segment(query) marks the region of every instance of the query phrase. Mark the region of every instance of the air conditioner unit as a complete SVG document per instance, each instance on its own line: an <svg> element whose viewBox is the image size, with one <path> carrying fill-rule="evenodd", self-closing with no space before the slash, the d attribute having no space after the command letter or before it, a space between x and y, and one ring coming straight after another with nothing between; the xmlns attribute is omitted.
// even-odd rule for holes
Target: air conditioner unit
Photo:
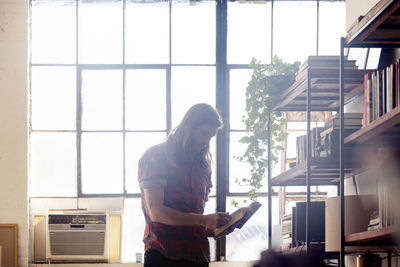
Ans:
<svg viewBox="0 0 400 267"><path fill-rule="evenodd" d="M65 213L61 214L47 214L46 235L46 259L49 261L65 261L88 262L94 261L97 262L108 262L108 214L100 214Z"/></svg>

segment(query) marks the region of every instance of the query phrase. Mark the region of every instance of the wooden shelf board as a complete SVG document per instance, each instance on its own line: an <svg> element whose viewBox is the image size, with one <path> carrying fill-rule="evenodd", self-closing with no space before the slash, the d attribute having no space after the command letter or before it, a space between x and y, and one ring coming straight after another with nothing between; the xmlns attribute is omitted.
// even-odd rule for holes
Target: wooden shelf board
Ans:
<svg viewBox="0 0 400 267"><path fill-rule="evenodd" d="M338 252L326 252L325 249L325 244L321 243L315 244L311 243L310 245L310 249L308 251L306 245L304 245L292 248L287 249L280 252L281 253L286 255L290 254L299 253L306 253L308 254L317 256L325 259L332 258L336 258L340 255L339 254Z"/></svg>
<svg viewBox="0 0 400 267"><path fill-rule="evenodd" d="M400 136L400 105L388 113L385 114L369 124L365 127L353 133L346 137L344 141L345 145L360 145L366 143L369 145L394 145L399 144Z"/></svg>
<svg viewBox="0 0 400 267"><path fill-rule="evenodd" d="M279 104L273 109L281 111L306 111L307 83L307 79L310 79L311 107L311 111L328 111L337 110L339 103L339 64L337 68L325 68L309 67L303 70L297 75L295 83L281 94ZM370 70L345 69L344 80L345 78L345 85L344 89L345 93L345 101L346 101L363 92L363 78L365 73L370 72Z"/></svg>
<svg viewBox="0 0 400 267"><path fill-rule="evenodd" d="M400 1L396 0L381 0L363 17L350 29L346 36L345 41L348 46L360 46L391 45L396 45L400 46L400 21L399 17L400 7Z"/></svg>
<svg viewBox="0 0 400 267"><path fill-rule="evenodd" d="M383 239L389 239L395 237L399 234L398 229L392 226L390 227L385 227L363 232L350 234L345 237L346 242L366 242L375 241Z"/></svg>
<svg viewBox="0 0 400 267"><path fill-rule="evenodd" d="M338 159L334 159L329 157L327 158L311 158L311 170L310 181L312 185L329 185L327 184L335 185L339 182L339 163ZM303 161L303 162L288 170L272 178L272 183L274 186L293 185L305 185L306 183L307 161ZM354 171L354 166L359 166L363 163L357 162L356 163L352 160L349 160L345 163L350 165L345 168L345 173L350 173Z"/></svg>

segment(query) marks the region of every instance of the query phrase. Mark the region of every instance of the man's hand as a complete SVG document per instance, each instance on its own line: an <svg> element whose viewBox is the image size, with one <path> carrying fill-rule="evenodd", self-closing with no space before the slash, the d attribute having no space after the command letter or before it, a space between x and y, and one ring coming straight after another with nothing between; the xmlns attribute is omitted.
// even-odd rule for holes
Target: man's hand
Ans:
<svg viewBox="0 0 400 267"><path fill-rule="evenodd" d="M213 236L215 240L216 239L229 234L235 230L236 226L236 224L234 224L232 225L226 229L221 233L216 236L213 233L212 238Z"/></svg>
<svg viewBox="0 0 400 267"><path fill-rule="evenodd" d="M222 212L218 212L216 213L205 215L203 216L202 225L208 229L212 231L216 230L215 229L220 227L228 223L232 218L228 213Z"/></svg>

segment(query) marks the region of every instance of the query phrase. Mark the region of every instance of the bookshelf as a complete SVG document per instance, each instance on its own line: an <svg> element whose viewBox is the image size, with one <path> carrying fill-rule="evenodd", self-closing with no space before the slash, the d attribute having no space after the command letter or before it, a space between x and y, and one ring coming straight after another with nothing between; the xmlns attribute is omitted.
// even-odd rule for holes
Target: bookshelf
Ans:
<svg viewBox="0 0 400 267"><path fill-rule="evenodd" d="M309 61L318 58L326 59L329 63L325 65L319 62L316 66L309 65L300 70L294 83L280 95L279 101L273 110L280 111L304 111L308 112L319 111L338 111L339 101L339 76L340 72L339 65L339 57L329 56L322 56L318 57L309 57ZM307 168L310 167L310 185L338 185L339 181L339 162L337 158L327 157L310 157L294 167L272 178L270 183L274 186L306 185L307 173ZM361 94L364 89L364 75L369 70L360 70L349 66L344 74L345 86L345 97L346 101L350 101L356 96ZM346 167L346 173L351 173L357 168L361 166L356 157L348 158L346 160L353 162ZM311 95L309 101L307 101L307 94Z"/></svg>
<svg viewBox="0 0 400 267"><path fill-rule="evenodd" d="M339 83L340 79L339 56L310 56L301 66L294 83L280 95L278 103L274 108L275 111L298 111L307 113L307 134L307 141L305 147L306 151L311 151L311 147L307 145L311 143L311 112L322 111L338 111L340 96ZM332 185L339 186L340 178L340 166L338 157L312 157L310 152L297 165L274 177L269 178L268 184L272 186L306 186L306 208L309 209L311 200L310 186L319 185ZM346 72L343 77L346 82L345 89L344 87L346 101L350 101L355 97L361 94L364 89L364 76L367 71L357 69L354 62L346 60L345 65ZM306 240L305 244L282 251L282 253L303 253L316 254L326 259L333 258L338 258L338 252L325 252L325 243L314 243L309 240L310 227L306 227ZM352 163L346 166L346 173L352 173L362 166L357 157L348 157L347 161ZM306 214L306 225L309 225L309 211Z"/></svg>
<svg viewBox="0 0 400 267"><path fill-rule="evenodd" d="M381 0L364 16L354 23L346 35L345 42L347 46L358 47L377 47L388 46L399 47L400 43L400 2L396 0Z"/></svg>
<svg viewBox="0 0 400 267"><path fill-rule="evenodd" d="M400 1L392 0L381 0L364 16L354 23L348 32L345 38L342 38L341 51L341 57L343 61L344 47L400 47ZM355 132L340 140L340 144L342 148L376 147L380 148L385 147L400 147L400 107L397 102L397 106L376 118L365 127ZM394 237L399 237L398 229L392 226L387 226L373 230L352 234L345 236L341 232L340 266L344 266L344 250L346 246L362 245L376 244L382 249L387 245L389 246L393 244ZM340 83L341 97L340 101L345 102L344 94L346 93L345 79L341 78ZM340 168L340 182L343 183L345 178L345 167L343 163ZM362 165L355 169L354 173L360 173L368 169ZM346 72L343 65L340 68L340 74L342 78ZM342 153L339 160L344 163L346 153ZM344 220L344 214L341 209L341 223L343 226ZM391 261L389 249L388 251L388 262ZM344 206L344 198L341 198L341 205ZM341 106L341 114L343 114L343 106ZM366 246L365 251L370 248Z"/></svg>
<svg viewBox="0 0 400 267"><path fill-rule="evenodd" d="M369 145L382 146L400 146L400 106L397 106L391 111L383 115L377 119L373 121L365 127L351 134L344 139L344 143L347 145L364 145L367 141Z"/></svg>
<svg viewBox="0 0 400 267"><path fill-rule="evenodd" d="M344 47L400 47L400 0L381 0L363 17L358 20L351 28L345 38L341 39L341 48L339 60L330 57L331 63L328 67L321 64L303 66L299 72L294 83L282 93L274 110L279 111L298 111L307 112L307 133L311 133L310 120L310 113L314 111L337 111L341 121L339 144L339 153L338 157L316 158L311 156L311 136L307 134L307 151L306 159L292 168L274 177L268 177L268 183L272 186L281 186L302 185L307 187L307 210L310 199L310 185L338 185L340 194L340 215L341 219L340 248L339 261L339 266L344 266L345 246L362 246L361 251L370 249L371 244L377 245L376 249L385 251L386 245L390 246L394 237L400 237L398 230L392 226L385 227L344 236L344 183L346 178L365 172L370 168L365 161L351 152L355 150L365 154L378 147L400 147L400 104L372 121L366 126L344 137L344 105L364 94L364 75L375 70L359 70L351 67L346 60L344 53ZM312 244L307 240L306 245L290 249L284 253L300 252L325 254L328 259L330 255L335 258L335 254L324 253L323 244ZM308 214L306 220L306 226L309 222ZM390 261L390 255L388 251L388 258Z"/></svg>

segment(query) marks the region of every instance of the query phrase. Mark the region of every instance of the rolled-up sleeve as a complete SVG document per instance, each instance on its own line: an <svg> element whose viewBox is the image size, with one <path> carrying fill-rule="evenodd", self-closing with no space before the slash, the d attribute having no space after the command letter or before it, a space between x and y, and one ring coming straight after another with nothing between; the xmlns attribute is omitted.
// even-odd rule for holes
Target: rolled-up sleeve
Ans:
<svg viewBox="0 0 400 267"><path fill-rule="evenodd" d="M146 188L152 188L156 187L158 188L167 186L166 175L166 162L162 152L155 150L157 149L153 149L146 152L139 161L138 166L138 179L139 185L141 189Z"/></svg>

